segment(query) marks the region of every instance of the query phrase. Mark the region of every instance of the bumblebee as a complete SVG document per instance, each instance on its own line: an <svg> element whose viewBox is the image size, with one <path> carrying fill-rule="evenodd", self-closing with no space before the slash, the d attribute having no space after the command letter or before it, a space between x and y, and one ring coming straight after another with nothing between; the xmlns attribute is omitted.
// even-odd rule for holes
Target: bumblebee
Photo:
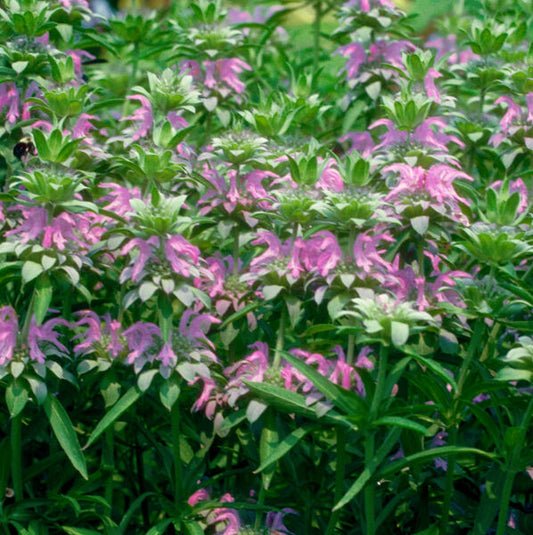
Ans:
<svg viewBox="0 0 533 535"><path fill-rule="evenodd" d="M13 147L13 153L16 158L20 160L26 155L33 153L35 150L35 146L31 137L27 136L20 139L18 143Z"/></svg>

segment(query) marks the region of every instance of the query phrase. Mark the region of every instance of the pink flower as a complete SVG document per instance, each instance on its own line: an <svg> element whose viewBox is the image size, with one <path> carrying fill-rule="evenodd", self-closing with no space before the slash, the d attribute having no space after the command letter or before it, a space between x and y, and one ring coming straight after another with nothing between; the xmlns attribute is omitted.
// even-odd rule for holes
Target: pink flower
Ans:
<svg viewBox="0 0 533 535"><path fill-rule="evenodd" d="M463 172L443 164L432 165L428 170L421 167L412 167L406 164L394 164L384 168L382 172L387 173L391 171L400 173L400 180L396 186L392 188L389 194L385 197L385 201L395 203L396 208L401 210L415 202L419 203L425 208L432 207L441 214L447 209L449 215L467 224L468 220L462 213L458 204L460 202L469 205L468 200L458 195L453 186L453 181L459 177L472 182L473 178ZM405 203L402 208L399 200Z"/></svg>
<svg viewBox="0 0 533 535"><path fill-rule="evenodd" d="M46 356L39 346L39 342L44 341L49 343L65 356L69 353L67 349L58 339L59 335L60 334L53 330L58 325L62 325L70 328L70 324L66 320L59 318L51 319L39 326L38 327L35 321L35 317L32 318L28 335L28 345L30 358L41 363L45 362Z"/></svg>
<svg viewBox="0 0 533 535"><path fill-rule="evenodd" d="M0 365L4 365L11 360L16 349L27 349L29 358L43 364L47 356L43 351L40 345L43 341L49 344L47 351L54 354L58 353L63 356L67 356L68 352L67 348L59 341L59 333L53 330L58 325L70 327L70 325L66 320L59 318L51 319L41 325L37 326L34 316L31 319L27 340L18 340L20 334L19 330L18 317L14 309L9 306L0 308Z"/></svg>
<svg viewBox="0 0 533 535"><path fill-rule="evenodd" d="M132 140L135 141L142 137L145 137L153 124L153 115L150 101L144 95L132 95L125 98L132 100L137 100L141 103L141 107L136 110L131 116L123 117L121 121L131 120L140 123L137 131L133 133Z"/></svg>
<svg viewBox="0 0 533 535"><path fill-rule="evenodd" d="M440 103L440 96L435 84L434 80L443 76L440 72L436 71L434 68L430 68L424 80L424 86L428 97L438 103Z"/></svg>
<svg viewBox="0 0 533 535"><path fill-rule="evenodd" d="M17 346L18 322L18 317L14 309L8 305L0 309L0 366L4 365L12 359L13 353Z"/></svg>
<svg viewBox="0 0 533 535"><path fill-rule="evenodd" d="M152 248L159 245L159 238L156 236L152 236L146 240L139 238L132 238L122 249L120 254L124 255L129 253L136 248L140 251L138 257L132 261L129 267L125 268L122 272L119 280L122 283L129 279L130 279L134 282L138 282L142 278L144 269L149 259L153 257Z"/></svg>
<svg viewBox="0 0 533 535"><path fill-rule="evenodd" d="M185 277L189 277L191 274L191 266L194 264L198 264L200 252L198 248L189 243L186 239L179 235L173 235L166 242L165 248L166 256L170 263L174 272Z"/></svg>
<svg viewBox="0 0 533 535"><path fill-rule="evenodd" d="M318 189L321 189L325 191L331 191L340 192L344 190L344 185L343 180L338 170L336 161L334 158L330 158L327 162L322 172L320 177L314 186Z"/></svg>
<svg viewBox="0 0 533 535"><path fill-rule="evenodd" d="M391 272L391 264L380 256L387 250L383 249L378 250L377 246L381 240L392 242L395 240L386 233L380 233L372 236L367 231L358 234L354 244L353 255L356 265L369 275L376 271L376 268L384 268L386 272Z"/></svg>
<svg viewBox="0 0 533 535"><path fill-rule="evenodd" d="M140 359L144 359L148 358L152 355L147 353L149 349L153 349L155 337L160 337L160 329L155 324L142 322L137 322L123 332L123 336L126 338L129 351L126 363L131 364Z"/></svg>
<svg viewBox="0 0 533 535"><path fill-rule="evenodd" d="M130 188L122 186L116 183L102 183L98 187L111 189L111 191L105 196L100 199L100 202L109 202L103 207L107 210L127 219L129 219L129 213L134 212L130 202L131 199L141 199L141 190L137 187Z"/></svg>
<svg viewBox="0 0 533 535"><path fill-rule="evenodd" d="M269 363L268 355L269 351L267 344L261 342L257 342L249 347L254 350L251 354L242 360L235 363L224 370L224 375L229 379L225 389L225 398L228 404L232 407L236 406L236 403L239 398L248 392L248 387L246 387L243 381L247 381L262 382Z"/></svg>
<svg viewBox="0 0 533 535"><path fill-rule="evenodd" d="M294 535L293 532L289 531L283 523L283 518L287 513L294 514L298 514L296 511L290 508L283 508L281 512L272 512L267 513L266 520L266 526L270 530L270 533L281 533L289 535Z"/></svg>
<svg viewBox="0 0 533 535"><path fill-rule="evenodd" d="M301 253L303 264L308 271L315 270L323 277L327 276L338 264L342 259L342 252L336 236L332 233L328 231L321 231L312 235L310 239L306 242L306 246Z"/></svg>

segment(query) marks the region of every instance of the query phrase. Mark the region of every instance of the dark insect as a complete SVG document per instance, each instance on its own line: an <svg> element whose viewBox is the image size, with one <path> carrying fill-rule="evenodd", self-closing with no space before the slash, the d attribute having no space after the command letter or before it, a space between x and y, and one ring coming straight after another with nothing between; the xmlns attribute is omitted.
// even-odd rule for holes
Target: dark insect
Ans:
<svg viewBox="0 0 533 535"><path fill-rule="evenodd" d="M27 136L20 139L18 143L14 146L13 151L14 156L20 160L22 159L22 157L35 151L35 146L31 137Z"/></svg>

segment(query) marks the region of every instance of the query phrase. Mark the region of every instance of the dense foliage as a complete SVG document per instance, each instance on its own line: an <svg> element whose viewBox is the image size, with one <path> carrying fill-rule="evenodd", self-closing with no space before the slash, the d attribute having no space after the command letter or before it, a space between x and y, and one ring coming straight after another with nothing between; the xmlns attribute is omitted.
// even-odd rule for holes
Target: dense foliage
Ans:
<svg viewBox="0 0 533 535"><path fill-rule="evenodd" d="M0 522L2 533L82 535L144 533L225 534L525 534L533 532L533 391L533 240L531 207L533 148L533 7L530 0L463 1L425 28L388 0L311 1L303 13L294 4L175 2L165 11L95 14L86 0L6 0L0 3L0 380L5 401L0 410Z"/></svg>

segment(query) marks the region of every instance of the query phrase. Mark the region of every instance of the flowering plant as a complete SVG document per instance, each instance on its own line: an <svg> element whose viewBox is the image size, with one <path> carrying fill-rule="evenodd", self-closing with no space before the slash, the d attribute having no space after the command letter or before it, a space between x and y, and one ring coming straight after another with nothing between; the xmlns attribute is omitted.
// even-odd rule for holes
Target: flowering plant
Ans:
<svg viewBox="0 0 533 535"><path fill-rule="evenodd" d="M137 0L129 7L88 0L0 0L0 391L6 402L0 410L0 531L7 533L128 534L341 534L411 533L421 535L531 533L533 391L532 386L533 241L531 209L533 132L532 31L527 2L492 0L459 2L446 11L434 2L414 1L409 15L390 0L311 1L301 5L213 0L163 2L153 11ZM441 16L427 27L423 17L438 11Z"/></svg>

